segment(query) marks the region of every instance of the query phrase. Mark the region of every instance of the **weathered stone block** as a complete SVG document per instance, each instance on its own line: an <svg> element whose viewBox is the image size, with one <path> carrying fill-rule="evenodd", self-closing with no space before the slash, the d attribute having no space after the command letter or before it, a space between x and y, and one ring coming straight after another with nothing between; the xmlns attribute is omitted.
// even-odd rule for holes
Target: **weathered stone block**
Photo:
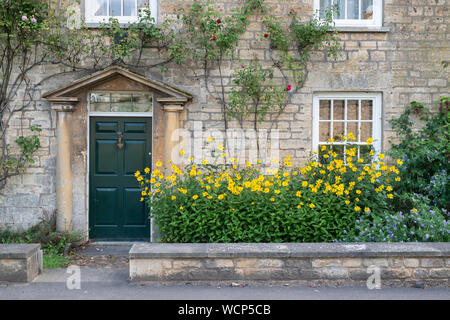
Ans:
<svg viewBox="0 0 450 320"><path fill-rule="evenodd" d="M42 262L40 252L40 244L0 244L0 282L32 282L42 269Z"/></svg>

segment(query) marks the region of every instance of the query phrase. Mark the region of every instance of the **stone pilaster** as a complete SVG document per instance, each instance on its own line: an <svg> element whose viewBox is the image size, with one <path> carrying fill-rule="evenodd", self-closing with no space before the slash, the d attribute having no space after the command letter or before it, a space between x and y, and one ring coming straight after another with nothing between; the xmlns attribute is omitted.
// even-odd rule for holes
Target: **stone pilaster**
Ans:
<svg viewBox="0 0 450 320"><path fill-rule="evenodd" d="M72 181L72 161L71 157L72 151L72 112L75 108L75 104L64 104L54 103L51 108L56 111L57 117L57 126L56 130L57 140L56 180L56 206L57 210L56 225L57 231L68 231L72 229L72 206L73 196L72 192L73 188Z"/></svg>

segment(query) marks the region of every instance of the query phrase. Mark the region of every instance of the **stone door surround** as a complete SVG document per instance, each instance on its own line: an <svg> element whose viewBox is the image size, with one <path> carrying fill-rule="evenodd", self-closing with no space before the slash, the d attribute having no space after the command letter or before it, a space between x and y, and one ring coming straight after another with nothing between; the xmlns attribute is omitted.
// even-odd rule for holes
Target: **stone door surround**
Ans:
<svg viewBox="0 0 450 320"><path fill-rule="evenodd" d="M43 98L50 102L52 110L56 112L56 127L57 145L56 168L56 185L57 231L73 230L74 214L81 215L76 217L85 227L81 229L87 229L88 210L87 206L88 200L87 188L88 184L87 156L87 125L89 121L88 103L87 98L90 91L99 90L117 92L132 91L151 92L154 97L153 119L154 123L154 136L153 161L163 160L166 164L170 159L172 149L181 142L172 134L181 127L180 116L185 109L185 104L193 98L189 93L159 81L149 79L142 75L119 66L113 66L99 72L94 73L65 86L44 94Z"/></svg>

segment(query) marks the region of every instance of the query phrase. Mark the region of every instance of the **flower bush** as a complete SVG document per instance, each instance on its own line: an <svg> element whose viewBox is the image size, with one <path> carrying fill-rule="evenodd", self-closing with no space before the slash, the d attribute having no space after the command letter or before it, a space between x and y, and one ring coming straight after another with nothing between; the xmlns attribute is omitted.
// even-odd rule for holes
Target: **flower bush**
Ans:
<svg viewBox="0 0 450 320"><path fill-rule="evenodd" d="M439 112L433 113L422 104L414 101L411 104L400 117L393 119L391 122L400 142L393 143L391 152L392 156L401 158L404 163L399 169L404 182L399 188L399 192L412 194L419 194L430 199L432 205L450 210L450 168L450 126L449 97L442 97L440 101ZM403 210L412 204L410 200L406 199L404 201L395 205L399 210ZM424 125L418 130L410 118L418 118L423 121Z"/></svg>
<svg viewBox="0 0 450 320"><path fill-rule="evenodd" d="M350 235L357 234L359 220L367 214L385 212L389 209L390 203L396 196L394 188L399 179L397 166L385 164L383 154L376 155L371 144L372 138L367 141L369 145L368 152L357 159L357 146L352 144L353 133L344 138L349 142L344 153L339 153L333 144L328 149L324 145L318 154L314 155L304 168L294 168L289 156L284 159L277 170L271 171L269 175L263 175L257 164L248 164L244 167L238 167L237 159L231 158L221 164L217 160L210 164L206 159L199 163L194 163L193 158L189 158L189 164L182 168L172 164L170 168L164 168L161 162L156 163L156 168L152 173L148 167L142 173L138 171L134 174L143 189L141 201L146 201L152 209L151 214L161 234L161 241L166 242L322 242L339 241ZM218 145L221 156L225 157L223 146Z"/></svg>

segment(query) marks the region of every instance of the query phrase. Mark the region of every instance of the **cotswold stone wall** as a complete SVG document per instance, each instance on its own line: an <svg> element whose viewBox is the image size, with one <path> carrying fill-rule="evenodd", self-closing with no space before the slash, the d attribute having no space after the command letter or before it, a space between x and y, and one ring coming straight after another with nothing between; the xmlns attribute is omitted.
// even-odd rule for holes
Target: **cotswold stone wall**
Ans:
<svg viewBox="0 0 450 320"><path fill-rule="evenodd" d="M303 284L342 285L354 284L379 286L424 284L439 286L449 286L450 273L449 243L422 244L412 243L369 243L347 244L294 244L135 244L130 251L130 280L135 281L271 281L299 282Z"/></svg>
<svg viewBox="0 0 450 320"><path fill-rule="evenodd" d="M325 51L314 52L309 67L309 75L304 87L298 92L274 126L280 133L280 158L290 154L295 164L301 164L306 160L312 147L312 108L313 94L321 92L373 92L382 93L383 147L388 148L392 132L388 121L402 112L407 104L414 100L427 103L438 100L441 95L449 95L449 68L444 68L445 62L450 62L449 0L383 0L383 28L381 32L368 32L361 29L341 32L339 36L343 49L341 57L336 61L327 57ZM0 227L28 227L37 222L44 213L52 214L55 209L55 160L56 154L55 115L46 101L38 99L42 94L78 79L87 73L57 77L44 83L37 95L37 100L23 113L24 120L12 119L9 130L12 145L17 136L31 133L27 130L20 130L21 123L25 129L32 125L40 125L42 129L40 136L42 145L35 157L36 162L27 170L26 174L10 179L7 186L0 194ZM184 129L192 130L196 125L204 129L224 128L219 104L209 96L201 78L197 78L191 68L169 65L167 73L161 74L158 70L140 71L151 78L163 81L188 91L195 97L182 116ZM270 65L268 42L260 40L263 29L260 16L255 16L240 42L238 52L240 57L245 60L256 56L266 65ZM272 13L285 20L291 11L306 21L311 18L313 11L313 0L265 0ZM178 0L173 1L159 0L159 20L171 15L180 6L186 7L193 2ZM74 229L87 230L87 207L81 204L73 213ZM31 80L37 82L49 75L65 69L57 66L44 66L33 72ZM216 5L226 14L230 14L232 9L239 5L242 1L216 1ZM73 168L75 185L78 179L87 179L84 168ZM82 8L71 1L60 0L60 7L72 5L82 18ZM74 156L80 159L77 163L87 163L87 150L78 150ZM146 50L143 61L153 62L156 51ZM267 128L272 124L270 120L261 124L261 128ZM229 74L234 66L229 65L223 73ZM218 83L218 78L212 78L210 84ZM211 75L219 75L214 69ZM74 193L75 203L79 195Z"/></svg>

